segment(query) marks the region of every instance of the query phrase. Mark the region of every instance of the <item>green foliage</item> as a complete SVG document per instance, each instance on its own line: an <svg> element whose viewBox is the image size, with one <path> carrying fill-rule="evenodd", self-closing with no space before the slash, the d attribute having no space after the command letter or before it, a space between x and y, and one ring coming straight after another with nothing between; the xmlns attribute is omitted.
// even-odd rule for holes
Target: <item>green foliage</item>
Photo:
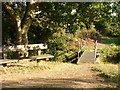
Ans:
<svg viewBox="0 0 120 90"><path fill-rule="evenodd" d="M35 16L32 22L33 22L32 25L35 26L37 25L37 29L36 27L34 31L33 28L34 27L30 27L28 34L29 36L29 42L32 43L35 41L37 43L38 43L46 40L40 40L39 42L39 38L43 37L45 35L48 37L52 35L50 34L47 35L44 33L55 33L53 32L59 30L59 28L62 28L67 29L65 30L70 33L74 33L77 31L75 30L88 29L92 29L95 27L99 30L105 32L113 34L114 36L118 36L119 34L119 25L116 21L118 18L118 13L117 16L112 16L111 13L113 13L115 11L115 7L118 11L118 7L117 3L113 3L113 6L110 6L111 3L106 2L102 3L102 2L97 3L87 2L83 2L75 3L77 2L72 3L68 2L64 3L65 2L61 3L52 2L50 3L44 2L40 3L36 3L35 6L38 8L34 8L34 12L37 13L35 12L41 11L41 13L37 14L35 14ZM27 8L28 3L21 3L17 2L13 3L5 3L11 7L11 11L17 16L19 16L23 19L27 17L24 15L25 11L25 8ZM76 11L72 16L71 13L74 9ZM111 8L114 11L110 12ZM12 37L12 39L11 41L15 41ZM8 17L5 19L9 19ZM8 23L7 21L3 21ZM51 32L51 30L55 30L53 31ZM102 28L100 27L101 25L102 27ZM41 35L39 34L40 32L41 34ZM10 35L5 35L8 36ZM14 43L16 42L11 42ZM9 36L11 37L13 36ZM85 7L87 8L84 8ZM39 29L41 30L38 30ZM35 32L37 33L34 33ZM37 39L34 39L35 38Z"/></svg>
<svg viewBox="0 0 120 90"><path fill-rule="evenodd" d="M108 44L113 44L120 45L120 43L119 38L113 37L106 37L108 36L104 37L106 36L102 37L101 41L103 42L101 43Z"/></svg>
<svg viewBox="0 0 120 90"><path fill-rule="evenodd" d="M12 52L8 52L4 53L7 54L7 58L9 59L13 59L14 57L14 53Z"/></svg>
<svg viewBox="0 0 120 90"><path fill-rule="evenodd" d="M76 37L84 39L87 38L89 38L97 40L101 40L101 36L102 36L99 32L94 29L88 29L90 30L82 29L81 30L77 30L75 34L76 34Z"/></svg>
<svg viewBox="0 0 120 90"><path fill-rule="evenodd" d="M30 56L34 56L38 55L37 52L39 50L30 50L28 51Z"/></svg>
<svg viewBox="0 0 120 90"><path fill-rule="evenodd" d="M55 56L55 60L62 61L64 61L66 59L65 54L65 53L69 53L70 49L70 45L69 47L68 42L69 41L72 39L72 35L68 33L68 34L62 31L61 32L57 32L53 34L51 38L49 39L47 43L49 47L49 50L48 48L47 53L49 53Z"/></svg>

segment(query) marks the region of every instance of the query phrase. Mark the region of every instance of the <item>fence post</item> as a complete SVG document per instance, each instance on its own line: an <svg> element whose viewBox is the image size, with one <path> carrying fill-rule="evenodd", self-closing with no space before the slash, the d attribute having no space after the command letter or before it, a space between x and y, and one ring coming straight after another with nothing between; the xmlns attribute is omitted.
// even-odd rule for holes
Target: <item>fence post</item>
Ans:
<svg viewBox="0 0 120 90"><path fill-rule="evenodd" d="M78 61L79 59L79 52L81 48L81 43L79 44L78 55Z"/></svg>
<svg viewBox="0 0 120 90"><path fill-rule="evenodd" d="M79 55L83 48L83 40L81 38L81 43L79 45L78 57L78 61L80 57L80 55Z"/></svg>
<svg viewBox="0 0 120 90"><path fill-rule="evenodd" d="M94 59L94 63L96 61L96 57L97 51L97 40L95 41L94 50L94 56L95 54Z"/></svg>

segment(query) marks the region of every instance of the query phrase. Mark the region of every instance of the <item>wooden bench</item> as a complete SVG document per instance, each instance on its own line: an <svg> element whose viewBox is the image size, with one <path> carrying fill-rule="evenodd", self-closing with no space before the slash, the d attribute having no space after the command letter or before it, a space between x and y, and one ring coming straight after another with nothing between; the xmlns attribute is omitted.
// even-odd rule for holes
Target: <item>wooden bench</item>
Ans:
<svg viewBox="0 0 120 90"><path fill-rule="evenodd" d="M33 56L25 57L17 59L0 59L0 65L6 66L8 62L9 63L16 62L23 60L24 61L29 61L36 60L37 62L37 63L41 60L49 60L49 58L53 58L55 56L48 54L44 54L46 55L41 55ZM11 51L22 51L35 50L47 49L47 45L41 44L31 44L27 45L22 45L12 46L4 47L3 50L4 52Z"/></svg>

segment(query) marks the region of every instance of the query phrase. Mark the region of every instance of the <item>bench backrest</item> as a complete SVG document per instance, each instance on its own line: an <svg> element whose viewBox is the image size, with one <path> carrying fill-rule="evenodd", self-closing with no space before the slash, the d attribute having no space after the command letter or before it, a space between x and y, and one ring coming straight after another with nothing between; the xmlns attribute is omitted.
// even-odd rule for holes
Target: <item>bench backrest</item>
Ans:
<svg viewBox="0 0 120 90"><path fill-rule="evenodd" d="M30 44L26 45L22 45L12 46L3 47L3 51L5 52L10 51L19 51L32 50L36 50L43 49L47 49L47 45L41 44Z"/></svg>

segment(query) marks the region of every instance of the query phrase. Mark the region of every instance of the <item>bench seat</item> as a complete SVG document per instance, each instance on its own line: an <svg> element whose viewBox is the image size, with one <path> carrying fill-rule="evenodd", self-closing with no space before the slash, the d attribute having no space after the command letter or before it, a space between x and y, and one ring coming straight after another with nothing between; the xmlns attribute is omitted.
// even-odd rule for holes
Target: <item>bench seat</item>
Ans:
<svg viewBox="0 0 120 90"><path fill-rule="evenodd" d="M49 58L53 58L55 56L48 54L44 54L46 55L42 55L32 56L28 57L31 59L44 59L49 60Z"/></svg>
<svg viewBox="0 0 120 90"><path fill-rule="evenodd" d="M0 64L9 63L13 62L17 62L19 60L17 59L0 59Z"/></svg>
<svg viewBox="0 0 120 90"><path fill-rule="evenodd" d="M8 62L9 63L18 62L18 59L0 59L0 65L6 66Z"/></svg>
<svg viewBox="0 0 120 90"><path fill-rule="evenodd" d="M21 61L28 61L37 60L37 64L39 61L40 60L45 60L43 59L49 60L49 58L53 58L55 56L48 54L44 55L32 56L24 58L16 59L0 59L0 65L6 66L8 62L9 63Z"/></svg>

